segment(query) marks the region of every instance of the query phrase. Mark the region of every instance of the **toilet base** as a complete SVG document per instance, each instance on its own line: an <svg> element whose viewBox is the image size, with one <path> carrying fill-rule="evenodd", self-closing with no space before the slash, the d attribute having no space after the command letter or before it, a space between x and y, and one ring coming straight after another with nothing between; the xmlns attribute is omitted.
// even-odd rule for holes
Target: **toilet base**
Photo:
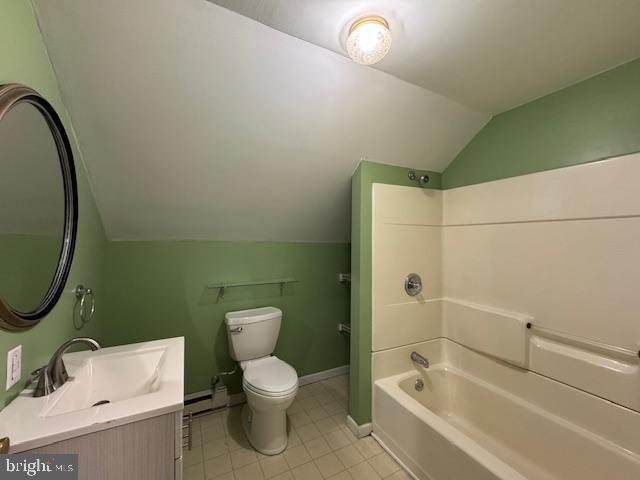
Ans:
<svg viewBox="0 0 640 480"><path fill-rule="evenodd" d="M286 449L288 441L286 422L286 410L263 412L252 410L248 403L244 405L242 412L242 423L244 431L250 444L259 452L265 455L276 455L282 452Z"/></svg>

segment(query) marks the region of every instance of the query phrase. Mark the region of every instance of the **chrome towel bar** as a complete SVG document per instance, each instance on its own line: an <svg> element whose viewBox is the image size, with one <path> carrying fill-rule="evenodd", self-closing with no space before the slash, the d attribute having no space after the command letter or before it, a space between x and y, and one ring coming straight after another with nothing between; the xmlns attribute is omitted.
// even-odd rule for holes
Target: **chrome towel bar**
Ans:
<svg viewBox="0 0 640 480"><path fill-rule="evenodd" d="M226 289L228 288L241 287L257 286L268 285L280 285L280 295L283 296L284 286L287 284L297 283L298 280L291 278L281 278L283 279L278 279L255 281L242 282L226 283L217 283L205 285L207 289L219 289L219 297L223 297Z"/></svg>

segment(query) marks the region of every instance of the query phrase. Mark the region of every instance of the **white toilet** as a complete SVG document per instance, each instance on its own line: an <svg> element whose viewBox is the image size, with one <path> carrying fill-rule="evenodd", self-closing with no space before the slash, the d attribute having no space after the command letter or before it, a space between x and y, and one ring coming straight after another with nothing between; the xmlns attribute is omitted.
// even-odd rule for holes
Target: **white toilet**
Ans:
<svg viewBox="0 0 640 480"><path fill-rule="evenodd" d="M247 401L242 413L242 421L245 432L252 446L261 453L268 455L275 455L282 452L287 447L286 410L293 401L298 389L298 377L294 368L272 355L278 338L282 316L282 311L274 307L264 307L255 309L227 313L225 317L230 353L233 359L239 362L243 372L243 388Z"/></svg>

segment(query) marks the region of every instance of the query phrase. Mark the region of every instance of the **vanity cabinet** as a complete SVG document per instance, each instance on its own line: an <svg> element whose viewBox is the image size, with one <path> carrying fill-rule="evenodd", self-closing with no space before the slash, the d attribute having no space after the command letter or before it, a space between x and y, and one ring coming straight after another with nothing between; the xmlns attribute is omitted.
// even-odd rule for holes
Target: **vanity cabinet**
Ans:
<svg viewBox="0 0 640 480"><path fill-rule="evenodd" d="M182 480L182 419L184 404L184 338L171 338L65 354L63 358L69 375L69 380L51 394L33 397L33 389L26 389L0 412L0 437L9 437L11 444L10 453L66 453L79 455L79 480Z"/></svg>
<svg viewBox="0 0 640 480"><path fill-rule="evenodd" d="M24 452L54 454L73 453L79 455L79 480L182 480L182 411L179 411L106 429L54 443Z"/></svg>

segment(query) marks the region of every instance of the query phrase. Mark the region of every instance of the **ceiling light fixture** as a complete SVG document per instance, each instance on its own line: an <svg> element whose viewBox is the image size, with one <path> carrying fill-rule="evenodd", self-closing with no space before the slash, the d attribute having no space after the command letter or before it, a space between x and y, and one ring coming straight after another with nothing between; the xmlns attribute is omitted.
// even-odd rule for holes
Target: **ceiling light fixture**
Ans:
<svg viewBox="0 0 640 480"><path fill-rule="evenodd" d="M356 62L365 65L370 65L379 62L390 50L392 38L388 23L384 18L377 16L365 16L353 22L350 28L346 44L348 55Z"/></svg>

